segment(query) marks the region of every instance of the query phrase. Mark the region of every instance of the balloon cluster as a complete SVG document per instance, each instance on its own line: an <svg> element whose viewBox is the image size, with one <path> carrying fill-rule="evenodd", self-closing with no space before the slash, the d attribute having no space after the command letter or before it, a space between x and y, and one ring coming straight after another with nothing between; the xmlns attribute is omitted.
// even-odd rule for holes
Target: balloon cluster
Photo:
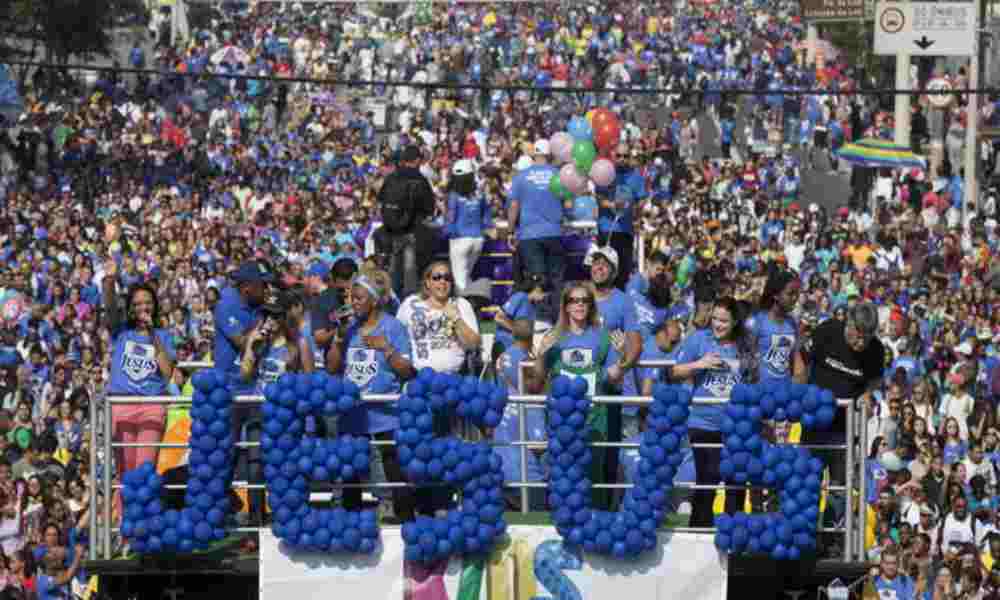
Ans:
<svg viewBox="0 0 1000 600"><path fill-rule="evenodd" d="M588 179L600 187L610 186L615 180L616 174L614 163L609 159L618 143L621 135L621 124L614 112L604 108L590 110L585 117L574 116L569 122L566 132L558 132L550 139L551 151L558 164L562 165L560 171L552 176L549 186L550 191L560 199L565 199L584 194L587 190Z"/></svg>
<svg viewBox="0 0 1000 600"><path fill-rule="evenodd" d="M395 435L399 461L409 480L417 484L443 483L462 488L461 508L449 510L444 518L420 517L402 526L405 558L413 562L434 563L455 554L488 552L506 531L502 490L503 474L501 459L488 444L464 442L454 437L435 437L434 416L458 415L477 425L493 428L499 425L507 402L507 390L474 378L437 373L430 369L422 369L400 398L398 406L400 426Z"/></svg>
<svg viewBox="0 0 1000 600"><path fill-rule="evenodd" d="M231 430L231 413L232 396L222 375L213 370L202 370L193 377L195 391L192 398L189 467L190 474L185 498L186 506L181 510L166 510L161 500L163 481L150 461L124 474L122 493L125 514L122 524L122 536L129 540L131 549L137 553L176 552L190 552L207 548L210 543L225 538L224 521L231 507L229 494L234 462L234 442Z"/></svg>
<svg viewBox="0 0 1000 600"><path fill-rule="evenodd" d="M723 443L720 472L726 482L761 484L778 489L780 513L757 515L721 515L716 518L716 545L721 550L733 553L766 553L775 559L799 559L801 553L815 548L823 462L802 447L769 444L761 435L762 419L771 419L800 421L806 429L828 428L834 420L836 402L831 392L814 386L793 383L769 381L762 384L738 384L733 388L722 423Z"/></svg>
<svg viewBox="0 0 1000 600"><path fill-rule="evenodd" d="M310 481L350 482L368 476L371 460L371 448L367 438L342 434L331 440L315 436L315 417L341 417L360 405L360 389L349 380L322 372L308 374L285 374L265 388L262 412L264 424L261 439L265 476L273 518L273 534L293 547L318 551L372 553L378 547L379 529L375 510L349 511L342 509L320 509L309 506Z"/></svg>
<svg viewBox="0 0 1000 600"><path fill-rule="evenodd" d="M691 398L689 392L678 386L656 385L640 445L640 459L635 486L626 493L622 510L616 513L591 509L591 481L589 474L592 458L587 418L591 405L585 379L560 377L554 380L548 400L548 463L551 474L549 500L553 510L553 521L567 545L590 552L622 558L637 555L657 546L656 530L665 515L675 474L683 461L682 442L687 435L687 423Z"/></svg>

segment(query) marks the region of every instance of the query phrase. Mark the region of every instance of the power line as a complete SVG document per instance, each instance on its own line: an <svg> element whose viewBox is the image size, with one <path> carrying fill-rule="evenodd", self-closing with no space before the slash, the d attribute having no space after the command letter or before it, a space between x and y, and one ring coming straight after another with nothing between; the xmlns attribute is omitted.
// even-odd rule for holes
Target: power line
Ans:
<svg viewBox="0 0 1000 600"><path fill-rule="evenodd" d="M305 77L209 72L182 72L124 67L54 63L0 59L0 63L16 66L35 67L41 69L68 70L125 73L151 75L159 77L214 78L254 80L282 83L307 83L328 86L363 87L405 87L429 90L523 91L571 94L680 95L687 94L785 96L862 96L895 95L963 95L967 94L1000 95L1000 88L958 88L947 90L874 89L833 90L819 89L789 89L747 88L725 89L642 88L634 87L613 88L553 87L540 88L532 85L503 85L484 83L411 82L392 80L322 79Z"/></svg>

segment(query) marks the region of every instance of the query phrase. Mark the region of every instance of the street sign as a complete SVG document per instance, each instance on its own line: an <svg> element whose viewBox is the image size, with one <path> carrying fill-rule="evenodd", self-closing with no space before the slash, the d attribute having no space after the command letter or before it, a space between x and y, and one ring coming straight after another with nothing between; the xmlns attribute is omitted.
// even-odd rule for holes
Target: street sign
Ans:
<svg viewBox="0 0 1000 600"><path fill-rule="evenodd" d="M954 95L946 94L930 94L926 97L933 108L942 109L949 107L954 101ZM938 91L950 91L953 89L951 84L947 79L941 78L934 78L928 82L926 89L931 92Z"/></svg>
<svg viewBox="0 0 1000 600"><path fill-rule="evenodd" d="M976 34L977 8L975 2L879 2L876 7L875 18L875 53L881 55L893 55L905 52L917 56L968 56L973 54Z"/></svg>
<svg viewBox="0 0 1000 600"><path fill-rule="evenodd" d="M858 21L866 16L866 0L800 0L800 4L803 18L808 21L832 22L841 21Z"/></svg>

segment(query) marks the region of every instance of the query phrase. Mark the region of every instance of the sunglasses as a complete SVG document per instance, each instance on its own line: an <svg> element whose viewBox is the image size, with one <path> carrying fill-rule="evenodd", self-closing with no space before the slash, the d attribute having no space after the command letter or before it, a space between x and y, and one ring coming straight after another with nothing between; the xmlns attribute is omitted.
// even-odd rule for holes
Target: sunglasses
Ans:
<svg viewBox="0 0 1000 600"><path fill-rule="evenodd" d="M451 274L447 273L436 273L429 276L432 281L443 281L452 282L453 278Z"/></svg>
<svg viewBox="0 0 1000 600"><path fill-rule="evenodd" d="M571 296L567 298L567 305L582 304L586 305L591 303L591 298L587 296Z"/></svg>

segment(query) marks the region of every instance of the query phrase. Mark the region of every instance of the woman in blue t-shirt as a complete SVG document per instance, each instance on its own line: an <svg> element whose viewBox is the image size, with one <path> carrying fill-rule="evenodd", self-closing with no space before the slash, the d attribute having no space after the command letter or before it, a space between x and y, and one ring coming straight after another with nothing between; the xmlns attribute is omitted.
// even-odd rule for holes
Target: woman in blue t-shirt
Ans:
<svg viewBox="0 0 1000 600"><path fill-rule="evenodd" d="M716 301L712 310L710 327L692 332L683 342L677 354L677 363L672 370L672 376L677 380L690 380L693 385L695 399L728 399L734 386L742 381L751 361L750 341L745 336L742 321L744 316L737 300L727 297ZM692 407L689 419L689 437L692 444L722 444L720 429L725 404L700 404ZM703 485L718 485L721 481L720 468L721 448L707 448L694 446L693 450L697 475L697 483ZM692 527L710 527L714 520L712 507L715 494L714 490L696 490L693 495L690 523ZM735 491L726 491L725 511L731 515L742 508L743 495Z"/></svg>
<svg viewBox="0 0 1000 600"><path fill-rule="evenodd" d="M474 166L471 160L464 159L456 162L452 169L449 185L446 225L446 229L449 235L449 254L456 292L462 294L468 286L470 276L482 252L484 241L484 231L492 226L491 214L487 200L477 189Z"/></svg>
<svg viewBox="0 0 1000 600"><path fill-rule="evenodd" d="M156 396L165 394L174 369L176 354L171 337L167 331L159 327L159 306L155 291L150 285L136 284L129 288L123 312L116 290L118 275L118 264L112 259L105 264L105 276L102 282L103 301L108 317L108 326L112 341L109 396ZM115 404L112 409L113 438L118 442L137 443L159 443L165 423L166 407L161 404ZM122 471L132 470L147 461L156 462L158 449L151 447L130 447L120 449L118 465Z"/></svg>
<svg viewBox="0 0 1000 600"><path fill-rule="evenodd" d="M750 346L756 350L755 360L758 364L758 376L761 381L791 381L793 377L801 383L805 383L806 369L800 350L801 341L798 323L790 316L798 301L802 285L794 272L773 269L766 282L760 304L761 310L748 318L744 325Z"/></svg>
<svg viewBox="0 0 1000 600"><path fill-rule="evenodd" d="M582 377L588 382L588 394L593 395L605 389L608 382L621 382L624 371L618 362L612 360L610 334L601 327L594 293L588 285L581 283L573 283L564 288L558 322L555 326L543 339L536 355L542 358L533 365L534 381L546 382L563 374L571 378Z"/></svg>
<svg viewBox="0 0 1000 600"><path fill-rule="evenodd" d="M253 384L255 394L263 394L265 386L275 382L285 373L312 373L315 369L315 360L310 339L304 330L304 305L301 299L292 292L279 293L275 292L261 308L265 316L248 334L248 340L240 360L240 374L243 382ZM240 454L237 466L237 473L251 483L262 483L264 479L259 447L250 447L247 452ZM259 442L263 426L259 417L244 421L238 434L243 442ZM262 516L264 508L264 490L253 489L248 492L248 512L251 517Z"/></svg>
<svg viewBox="0 0 1000 600"><path fill-rule="evenodd" d="M390 278L385 272L374 270L362 270L352 281L350 297L354 319L342 328L334 331L334 337L326 357L327 371L333 373L341 373L358 386L362 393L377 394L395 394L401 392L403 383L415 375L411 354L410 337L404 325L394 317L385 313L384 308L390 296ZM395 430L399 428L399 420L393 404L362 404L338 420L338 432L365 436L382 441L392 440ZM393 505L396 516L405 521L414 519L417 498L412 489L393 488ZM405 481L394 446L382 446L381 456L386 478L392 482ZM351 511L360 508L362 491L358 488L344 489L343 506Z"/></svg>

